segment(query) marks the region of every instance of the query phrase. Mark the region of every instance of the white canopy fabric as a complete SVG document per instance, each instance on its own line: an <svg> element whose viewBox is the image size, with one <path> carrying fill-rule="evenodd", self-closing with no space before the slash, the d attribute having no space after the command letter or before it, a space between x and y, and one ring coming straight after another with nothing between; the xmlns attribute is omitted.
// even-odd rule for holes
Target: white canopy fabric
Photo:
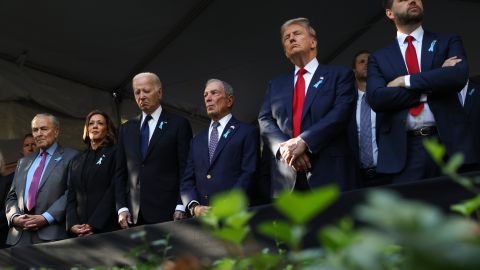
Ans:
<svg viewBox="0 0 480 270"><path fill-rule="evenodd" d="M163 107L189 118L196 132L208 123L202 97L205 81L210 78L218 78L227 81L233 86L236 95L234 114L241 120L254 123L265 92L268 80L279 74L291 71L292 67L283 54L279 37L279 27L285 20L300 16L309 18L317 32L319 43L318 59L321 63L350 66L352 57L356 51L363 49L373 51L393 41L396 31L386 18L379 0L358 1L348 0L325 1L321 0L273 1L193 0L171 1L150 0L128 1L124 0L80 1L65 1L61 0L39 1L16 0L12 1L0 1L0 92L0 139L20 138L29 131L30 121L35 113L47 111L59 116L62 128L61 142L65 145L81 148L83 117L91 110L97 108L104 110L117 120L118 115L126 119L139 113L131 95L130 79L138 72L149 71L158 73L164 85ZM425 12L424 29L434 32L454 32L462 36L469 60L471 76L480 76L480 36L477 29L480 24L480 1L456 0L424 0ZM118 111L112 93L120 95Z"/></svg>

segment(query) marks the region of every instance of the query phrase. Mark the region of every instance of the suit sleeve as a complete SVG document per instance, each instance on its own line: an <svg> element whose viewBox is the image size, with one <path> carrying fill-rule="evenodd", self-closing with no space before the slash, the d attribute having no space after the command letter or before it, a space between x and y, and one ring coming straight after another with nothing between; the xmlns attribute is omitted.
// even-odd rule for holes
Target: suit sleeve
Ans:
<svg viewBox="0 0 480 270"><path fill-rule="evenodd" d="M255 176L257 169L257 165L259 162L259 137L258 130L252 127L243 142L242 156L241 165L241 173L236 183L235 187L239 188L247 192L249 186L252 182Z"/></svg>
<svg viewBox="0 0 480 270"><path fill-rule="evenodd" d="M69 164L67 175L67 196L66 219L66 223L67 231L70 231L70 228L74 225L75 225L79 224L79 220L78 218L76 208L77 210L77 203L76 192L74 184L72 168L75 161L74 161Z"/></svg>
<svg viewBox="0 0 480 270"><path fill-rule="evenodd" d="M373 54L369 56L368 63L367 88L366 97L371 108L376 112L394 112L419 105L421 94L416 91L412 91L402 87L387 87L388 83L376 58L378 56Z"/></svg>
<svg viewBox="0 0 480 270"><path fill-rule="evenodd" d="M12 217L15 215L19 215L23 214L18 205L18 199L16 191L18 183L18 182L22 180L16 179L20 177L19 168L24 161L23 159L20 159L17 165L12 184L6 196L5 201L5 213L7 220L7 222L10 227L12 226L11 221Z"/></svg>
<svg viewBox="0 0 480 270"><path fill-rule="evenodd" d="M182 123L180 123L178 134L177 148L178 166L179 171L178 172L178 177L181 179L184 174L189 153L190 145L192 138L192 130L190 124L187 120L182 118ZM180 194L179 195L177 202L178 205L183 205L182 200Z"/></svg>
<svg viewBox="0 0 480 270"><path fill-rule="evenodd" d="M194 141L192 140L184 173L181 179L181 184L180 188L181 194L181 199L185 208L193 200L198 200L198 193L196 187L195 173L194 154L194 146L193 148Z"/></svg>
<svg viewBox="0 0 480 270"><path fill-rule="evenodd" d="M468 79L468 64L461 38L455 35L448 39L447 51L445 57L442 62L451 57L456 56L463 60L452 67L438 67L427 71L423 71L419 74L411 75L410 80L411 85L410 89L417 90L425 94L429 94L443 92L458 92L462 90Z"/></svg>
<svg viewBox="0 0 480 270"><path fill-rule="evenodd" d="M301 133L300 136L307 144L309 148L314 154L318 152L330 143L332 139L340 133L344 132L351 118L355 104L355 99L354 76L352 71L345 70L344 72L339 72L338 78L331 78L336 79L335 88L335 101L329 112L323 117L309 128Z"/></svg>
<svg viewBox="0 0 480 270"><path fill-rule="evenodd" d="M266 94L262 105L259 113L258 120L260 129L260 133L266 143L275 157L279 148L279 144L286 141L290 139L288 135L283 133L279 127L273 115L272 116L271 99L272 95L274 95L273 91L272 82L269 82Z"/></svg>
<svg viewBox="0 0 480 270"><path fill-rule="evenodd" d="M125 152L124 145L124 133L126 128L125 124L120 127L119 134L119 138L117 146L114 179L115 199L116 208L117 212L120 208L128 207L127 200L127 165Z"/></svg>

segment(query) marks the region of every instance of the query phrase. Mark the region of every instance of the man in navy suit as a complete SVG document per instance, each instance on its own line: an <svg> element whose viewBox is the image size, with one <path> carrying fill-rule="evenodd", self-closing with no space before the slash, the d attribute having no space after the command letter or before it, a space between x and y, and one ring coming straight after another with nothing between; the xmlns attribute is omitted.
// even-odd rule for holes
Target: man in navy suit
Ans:
<svg viewBox="0 0 480 270"><path fill-rule="evenodd" d="M372 108L377 112L378 122L378 155L377 172L392 174L394 184L411 181L439 175L439 170L422 145L423 138L436 137L446 146L448 156L459 151L465 155L466 169L479 161L478 154L473 149L473 140L465 114L458 100L457 94L466 83L468 74L468 65L460 37L450 34L433 34L422 29L423 7L421 0L384 0L387 17L395 24L397 31L397 38L392 44L370 55L369 60L367 82L367 99Z"/></svg>
<svg viewBox="0 0 480 270"><path fill-rule="evenodd" d="M317 54L317 42L315 30L311 27L308 18L297 18L285 22L281 28L281 39L286 56L295 65L294 70L287 74L276 78L269 82L266 96L258 117L261 133L267 145L275 158L272 173L272 196L283 190L306 190L329 183L338 183L344 191L356 187L355 170L353 156L349 148L347 127L352 118L355 100L354 76L352 71L342 67L321 65L316 58Z"/></svg>
<svg viewBox="0 0 480 270"><path fill-rule="evenodd" d="M185 171L181 185L181 194L182 200L189 210L192 216L198 216L208 212L209 198L219 192L236 188L246 191L252 182L255 175L259 156L259 135L257 129L253 126L239 121L233 117L231 113L234 101L233 88L226 82L216 79L207 80L204 96L207 113L211 120L209 128L198 134L192 141Z"/></svg>
<svg viewBox="0 0 480 270"><path fill-rule="evenodd" d="M473 132L475 140L477 152L480 152L480 91L480 85L470 80L461 92L461 101L468 118L472 132Z"/></svg>
<svg viewBox="0 0 480 270"><path fill-rule="evenodd" d="M162 85L158 76L152 73L140 73L134 77L132 81L133 93L138 106L142 112L139 116L130 120L121 126L118 145L116 161L118 167L115 174L116 206L119 216L119 223L122 228L127 228L133 224L137 225L150 224L185 218L184 208L180 199L180 180L185 168L192 132L189 122L184 118L169 113L160 104L163 93Z"/></svg>

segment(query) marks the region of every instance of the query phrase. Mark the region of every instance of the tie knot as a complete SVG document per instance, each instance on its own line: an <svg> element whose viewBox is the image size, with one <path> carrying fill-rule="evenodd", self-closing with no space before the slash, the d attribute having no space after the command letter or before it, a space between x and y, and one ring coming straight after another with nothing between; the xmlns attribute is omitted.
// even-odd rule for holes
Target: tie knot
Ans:
<svg viewBox="0 0 480 270"><path fill-rule="evenodd" d="M48 154L46 150L42 150L41 156L44 157L48 155L46 154Z"/></svg>
<svg viewBox="0 0 480 270"><path fill-rule="evenodd" d="M414 37L409 35L410 36L407 36L405 40L407 41L407 43L411 44L414 39L415 41Z"/></svg>
<svg viewBox="0 0 480 270"><path fill-rule="evenodd" d="M151 120L152 118L153 117L149 114L147 115L146 116L144 121L148 121L147 122Z"/></svg>
<svg viewBox="0 0 480 270"><path fill-rule="evenodd" d="M212 123L212 127L215 128L216 128L220 125L219 122L215 121Z"/></svg>
<svg viewBox="0 0 480 270"><path fill-rule="evenodd" d="M297 74L299 75L297 76L302 76L306 73L307 73L306 69L302 67L302 68L299 69Z"/></svg>

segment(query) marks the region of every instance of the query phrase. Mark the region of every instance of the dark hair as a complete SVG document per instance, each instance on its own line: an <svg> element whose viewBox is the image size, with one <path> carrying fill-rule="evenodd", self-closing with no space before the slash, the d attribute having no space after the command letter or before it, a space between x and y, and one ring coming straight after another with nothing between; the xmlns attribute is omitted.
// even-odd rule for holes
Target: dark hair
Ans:
<svg viewBox="0 0 480 270"><path fill-rule="evenodd" d="M25 140L27 138L32 137L33 139L33 134L32 133L28 133L24 135L23 140Z"/></svg>
<svg viewBox="0 0 480 270"><path fill-rule="evenodd" d="M107 133L105 140L103 141L101 146L111 146L117 143L117 131L111 119L105 112L98 110L92 110L86 117L84 125L83 136L83 141L89 148L90 146L90 139L88 135L88 128L91 117L95 115L102 115L105 119L106 121Z"/></svg>
<svg viewBox="0 0 480 270"><path fill-rule="evenodd" d="M370 54L370 51L363 49L365 50L361 50L356 53L355 54L352 60L352 66L350 66L354 69L356 64L356 60L359 55L364 54Z"/></svg>
<svg viewBox="0 0 480 270"><path fill-rule="evenodd" d="M385 9L391 9L393 4L393 0L382 0L382 5L384 8Z"/></svg>

